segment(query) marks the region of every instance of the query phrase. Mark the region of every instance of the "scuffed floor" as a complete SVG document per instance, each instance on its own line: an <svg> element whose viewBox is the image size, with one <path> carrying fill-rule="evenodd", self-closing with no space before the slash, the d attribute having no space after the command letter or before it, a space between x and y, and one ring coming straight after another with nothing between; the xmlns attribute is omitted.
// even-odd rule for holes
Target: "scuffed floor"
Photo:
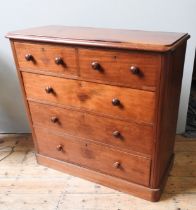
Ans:
<svg viewBox="0 0 196 210"><path fill-rule="evenodd" d="M196 210L196 141L188 141L177 135L176 150L176 157L173 169L170 176L164 193L160 202L153 203L113 190L91 182L56 171L39 165L36 162L31 135L0 135L0 210Z"/></svg>

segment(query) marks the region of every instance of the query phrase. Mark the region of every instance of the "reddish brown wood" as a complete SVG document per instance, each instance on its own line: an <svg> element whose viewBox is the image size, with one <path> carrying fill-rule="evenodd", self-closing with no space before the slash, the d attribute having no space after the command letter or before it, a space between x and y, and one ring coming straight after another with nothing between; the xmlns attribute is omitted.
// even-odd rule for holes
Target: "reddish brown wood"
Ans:
<svg viewBox="0 0 196 210"><path fill-rule="evenodd" d="M64 146L61 144L60 144L56 146L57 151L65 152L64 151Z"/></svg>
<svg viewBox="0 0 196 210"><path fill-rule="evenodd" d="M160 197L168 176L174 158L173 149L182 76L186 44L189 34L116 30L50 26L9 33L7 37L11 39L12 48L25 100L26 106L34 137L38 162L47 166L73 174L107 186L127 192L151 201L157 201Z"/></svg>
<svg viewBox="0 0 196 210"><path fill-rule="evenodd" d="M18 61L18 65L20 70L35 70L35 71L39 70L45 72L51 72L58 73L62 75L77 75L77 71L76 54L76 49L73 47L65 47L61 45L56 46L45 44L30 43L22 42L14 42L17 57Z"/></svg>
<svg viewBox="0 0 196 210"><path fill-rule="evenodd" d="M162 61L163 66L161 67L166 71L162 71L159 93L157 109L157 121L156 125L155 134L156 145L154 149L153 156L153 160L151 182L151 187L155 188L159 187L161 183L164 178L165 172L173 156L173 148L175 139L177 122L178 110L180 95L181 84L183 72L184 58L186 47L186 43L185 43L179 47L179 48L172 52L163 56Z"/></svg>
<svg viewBox="0 0 196 210"><path fill-rule="evenodd" d="M114 83L125 85L135 88L144 89L147 87L153 87L157 86L157 76L160 72L161 62L161 57L159 54L142 52L126 52L110 50L92 49L84 49L80 48L79 51L79 56L80 74L81 78L85 79L89 79L103 82L108 81ZM130 68L137 68L137 72L132 70Z"/></svg>
<svg viewBox="0 0 196 210"><path fill-rule="evenodd" d="M149 182L150 172L150 160L141 156L137 156L117 150L112 149L102 145L93 143L86 141L80 141L78 138L66 135L55 135L47 130L36 127L35 129L36 139L37 137L38 150L40 154L60 160L72 163L107 174L147 186L148 186ZM56 150L57 147L61 149Z"/></svg>
<svg viewBox="0 0 196 210"><path fill-rule="evenodd" d="M37 144L35 136L35 133L33 127L32 119L28 104L27 100L26 99L26 95L24 86L21 73L19 70L18 62L15 48L14 43L14 42L10 40L10 42L13 54L14 61L16 65L17 71L17 73L21 89L23 100L25 107L25 111L26 111L29 122L30 128L32 133L33 141L35 146L36 152L37 150Z"/></svg>
<svg viewBox="0 0 196 210"><path fill-rule="evenodd" d="M113 86L106 85L74 80L67 80L60 78L46 76L34 74L23 72L22 74L27 97L30 100L34 99L40 100L46 103L52 103L61 104L67 107L74 107L78 108L82 110L88 110L94 113L102 113L107 116L112 116L121 119L125 119L134 121L139 122L153 123L154 119L155 96L154 92L149 92L135 89L121 88ZM121 101L118 106L113 106L112 101L116 98ZM53 91L48 94L44 92L46 87L52 87Z"/></svg>
<svg viewBox="0 0 196 210"><path fill-rule="evenodd" d="M109 187L111 187L119 191L125 192L144 199L155 202L159 200L160 199L161 191L160 189L152 189L148 187L131 182L112 176L93 170L88 169L77 165L55 159L37 154L37 159L38 163L54 169L59 170L66 173L83 178Z"/></svg>
<svg viewBox="0 0 196 210"><path fill-rule="evenodd" d="M55 130L60 132L64 132L68 134L96 141L106 144L115 146L125 150L130 150L133 152L141 153L141 154L150 156L152 152L153 144L153 127L151 126L142 125L135 123L128 123L123 121L111 119L93 115L94 114L83 113L79 111L64 109L53 106L32 102L29 102L29 105L34 125L48 128L50 130ZM56 123L51 122L51 117L59 119ZM117 131L121 134L117 136L113 133Z"/></svg>
<svg viewBox="0 0 196 210"><path fill-rule="evenodd" d="M28 40L47 42L59 43L79 45L90 46L97 46L113 48L128 49L133 50L133 49L137 50L156 51L163 52L175 49L179 45L185 41L191 36L185 33L161 32L144 31L136 30L108 29L99 28L77 27L55 26L43 26L45 27L40 27L22 30L17 31L8 33L6 37L11 39L24 40Z"/></svg>

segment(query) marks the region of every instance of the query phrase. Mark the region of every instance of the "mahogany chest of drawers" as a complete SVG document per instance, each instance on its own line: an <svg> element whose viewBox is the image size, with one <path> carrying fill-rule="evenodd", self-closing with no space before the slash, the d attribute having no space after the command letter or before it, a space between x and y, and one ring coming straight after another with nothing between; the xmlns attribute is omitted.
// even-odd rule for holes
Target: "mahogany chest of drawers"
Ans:
<svg viewBox="0 0 196 210"><path fill-rule="evenodd" d="M38 163L123 191L148 200L155 201L159 200L174 158L173 150L180 92L186 46L189 35L181 33L152 32L123 30L54 26L42 27L8 33L7 36L10 40L21 85L32 130Z"/></svg>

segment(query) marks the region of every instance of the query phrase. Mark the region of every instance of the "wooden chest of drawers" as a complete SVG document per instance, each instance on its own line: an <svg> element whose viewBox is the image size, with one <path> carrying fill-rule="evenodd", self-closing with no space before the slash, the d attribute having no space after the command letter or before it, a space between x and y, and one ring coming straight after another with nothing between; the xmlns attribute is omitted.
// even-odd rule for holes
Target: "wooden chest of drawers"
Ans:
<svg viewBox="0 0 196 210"><path fill-rule="evenodd" d="M53 26L42 27L8 33L7 36L10 40L24 97L33 135L38 163L123 191L148 200L155 201L159 200L174 158L173 150L183 67L186 45L189 35L180 33L168 33L88 28Z"/></svg>

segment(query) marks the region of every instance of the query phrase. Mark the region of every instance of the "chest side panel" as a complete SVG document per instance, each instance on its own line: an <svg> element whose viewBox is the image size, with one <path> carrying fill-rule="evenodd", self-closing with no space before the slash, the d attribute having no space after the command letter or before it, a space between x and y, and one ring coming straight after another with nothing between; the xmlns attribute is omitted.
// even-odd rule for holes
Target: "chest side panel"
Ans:
<svg viewBox="0 0 196 210"><path fill-rule="evenodd" d="M154 189L158 187L164 182L164 178L170 166L173 156L173 152L175 140L178 111L181 88L181 84L183 72L184 61L186 46L186 42L173 52L163 55L162 62L162 69L158 100L157 109L157 121L155 126L156 130L155 139L156 143L153 154L153 158L151 180L151 185Z"/></svg>

